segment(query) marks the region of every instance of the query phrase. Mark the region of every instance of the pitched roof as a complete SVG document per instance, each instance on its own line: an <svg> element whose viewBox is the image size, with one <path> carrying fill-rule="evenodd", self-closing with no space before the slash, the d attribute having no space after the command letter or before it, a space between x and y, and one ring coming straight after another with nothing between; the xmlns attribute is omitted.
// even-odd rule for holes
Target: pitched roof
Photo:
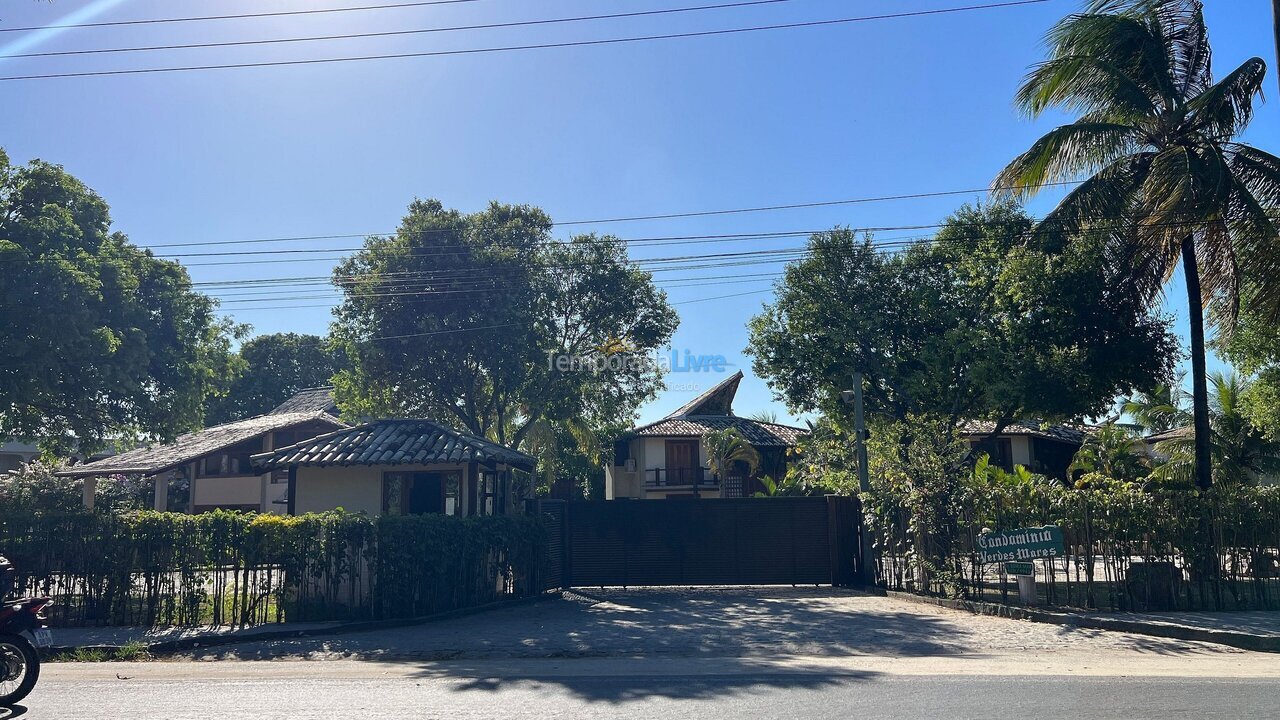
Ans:
<svg viewBox="0 0 1280 720"><path fill-rule="evenodd" d="M795 445L798 438L808 432L802 428L738 417L733 414L732 404L743 376L740 370L731 376L698 396L691 401L663 419L631 430L625 437L700 437L708 431L736 428L751 445L769 447L785 447Z"/></svg>
<svg viewBox="0 0 1280 720"><path fill-rule="evenodd" d="M1011 423L1001 430L1000 435L1018 435L1035 437L1079 445L1083 443L1089 431L1088 426L1072 424L1051 424L1030 420ZM979 436L990 435L997 425L994 421L980 420L971 420L963 423L960 428L961 434L967 436Z"/></svg>
<svg viewBox="0 0 1280 720"><path fill-rule="evenodd" d="M309 423L318 423L334 427L345 427L343 423L323 412L294 412L264 415L207 428L180 436L171 443L137 448L97 461L67 468L55 474L65 477L80 477L122 474L135 474L152 475L175 468L202 457L267 433Z"/></svg>
<svg viewBox="0 0 1280 720"><path fill-rule="evenodd" d="M700 437L708 431L736 428L752 446L778 447L794 446L799 438L808 433L806 429L734 416L716 415L696 415L675 418L671 417L633 429L627 436L632 437Z"/></svg>
<svg viewBox="0 0 1280 720"><path fill-rule="evenodd" d="M1188 425L1183 427L1175 428L1150 435L1143 438L1145 443L1152 444L1168 440L1179 439L1193 439L1195 435L1193 426Z"/></svg>
<svg viewBox="0 0 1280 720"><path fill-rule="evenodd" d="M528 469L534 468L535 458L484 439L460 432L428 420L414 419L387 419L343 429L273 451L253 456L254 463L265 469L295 465L314 466L386 465L476 462L490 466L500 463Z"/></svg>
<svg viewBox="0 0 1280 720"><path fill-rule="evenodd" d="M731 376L698 396L688 403L666 417L673 418L694 415L714 415L733 416L732 406L739 384L743 377L742 371L737 371Z"/></svg>
<svg viewBox="0 0 1280 720"><path fill-rule="evenodd" d="M325 412L336 416L339 412L332 394L334 388L330 386L309 388L299 391L272 410L269 414L277 414L297 412Z"/></svg>

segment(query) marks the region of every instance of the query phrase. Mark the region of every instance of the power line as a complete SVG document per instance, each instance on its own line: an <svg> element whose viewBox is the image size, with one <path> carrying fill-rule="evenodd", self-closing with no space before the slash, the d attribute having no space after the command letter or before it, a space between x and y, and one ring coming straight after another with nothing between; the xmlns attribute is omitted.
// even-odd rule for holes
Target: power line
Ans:
<svg viewBox="0 0 1280 720"><path fill-rule="evenodd" d="M73 29L175 23L308 15L405 8L472 3L480 0L427 0L418 2L409 2L381 5L372 5L319 9L236 14L114 21L106 21L87 23L61 24L7 28L0 28L0 33L35 31L58 29Z"/></svg>
<svg viewBox="0 0 1280 720"><path fill-rule="evenodd" d="M997 186L957 190L925 192L763 206L602 218L596 219L553 222L552 227L563 227L717 216L874 203L882 202L931 198L1016 189L1011 187ZM225 241L206 241L186 243L166 243L141 246L145 249L308 241L361 238L396 235L398 231L352 234L309 235ZM406 233L411 236L451 232L468 228L464 223L455 226L443 228L432 228ZM1079 185L1081 181L1057 181L1018 187L1039 188Z"/></svg>
<svg viewBox="0 0 1280 720"><path fill-rule="evenodd" d="M69 56L212 48L270 45L322 41L402 36L461 31L498 29L653 16L777 4L795 0L747 0L739 2L619 13L560 18L400 30L283 38L112 48L35 52L9 55L0 55L0 59Z"/></svg>
<svg viewBox="0 0 1280 720"><path fill-rule="evenodd" d="M689 32L634 36L615 38L464 49L348 56L297 60L268 61L107 70L0 76L0 81L4 81L114 76L233 69L326 64L381 60L485 54L490 53L623 44L675 39L721 36L754 32L842 25L859 22L941 15L983 10L1008 8L1045 3L1051 0L1011 0L1003 2L938 9L800 22Z"/></svg>

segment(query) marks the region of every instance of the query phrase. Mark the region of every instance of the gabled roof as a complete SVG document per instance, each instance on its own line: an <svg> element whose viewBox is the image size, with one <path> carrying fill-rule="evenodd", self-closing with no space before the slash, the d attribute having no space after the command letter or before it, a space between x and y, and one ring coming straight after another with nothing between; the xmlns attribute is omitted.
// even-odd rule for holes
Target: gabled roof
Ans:
<svg viewBox="0 0 1280 720"><path fill-rule="evenodd" d="M732 428L737 429L751 445L766 447L786 447L795 445L799 437L808 432L802 428L738 417L733 414L732 407L743 373L739 371L700 395L662 420L635 428L626 437L700 437L708 431Z"/></svg>
<svg viewBox="0 0 1280 720"><path fill-rule="evenodd" d="M1195 435L1193 426L1188 425L1183 427L1175 428L1150 435L1143 438L1144 442L1148 444L1153 444L1164 441L1178 439L1186 440L1193 439Z"/></svg>
<svg viewBox="0 0 1280 720"><path fill-rule="evenodd" d="M288 413L269 414L207 428L180 436L171 443L138 448L96 461L67 468L55 474L64 477L80 477L131 474L153 475L173 469L200 458L262 435L296 426L314 423L333 428L346 426L325 412L294 412Z"/></svg>
<svg viewBox="0 0 1280 720"><path fill-rule="evenodd" d="M1001 430L999 436L1030 436L1078 445L1082 445L1090 429L1083 425L1042 423L1038 421L1028 420L1011 423ZM994 421L980 420L971 420L961 424L960 435L975 437L990 435L997 425Z"/></svg>
<svg viewBox="0 0 1280 720"><path fill-rule="evenodd" d="M740 382L743 378L743 372L737 371L731 376L700 395L666 417L670 418L683 417L693 415L708 415L733 416L732 405Z"/></svg>
<svg viewBox="0 0 1280 720"><path fill-rule="evenodd" d="M532 470L535 464L533 457L490 441L457 431L429 420L415 419L390 419L376 421L336 431L280 449L253 456L254 463L265 469L294 466L407 465L477 462L489 466L504 464Z"/></svg>
<svg viewBox="0 0 1280 720"><path fill-rule="evenodd" d="M299 412L325 412L334 416L338 416L338 409L332 393L334 388L330 386L302 389L269 412L272 414L277 414Z"/></svg>

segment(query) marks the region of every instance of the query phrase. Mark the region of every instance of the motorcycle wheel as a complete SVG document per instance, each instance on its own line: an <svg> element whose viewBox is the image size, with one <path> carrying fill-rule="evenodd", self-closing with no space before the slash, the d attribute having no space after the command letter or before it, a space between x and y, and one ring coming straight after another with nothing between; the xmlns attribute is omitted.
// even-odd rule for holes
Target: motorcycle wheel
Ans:
<svg viewBox="0 0 1280 720"><path fill-rule="evenodd" d="M40 664L36 649L25 639L17 635L0 634L0 706L9 706L18 702L27 696L35 686L39 676Z"/></svg>

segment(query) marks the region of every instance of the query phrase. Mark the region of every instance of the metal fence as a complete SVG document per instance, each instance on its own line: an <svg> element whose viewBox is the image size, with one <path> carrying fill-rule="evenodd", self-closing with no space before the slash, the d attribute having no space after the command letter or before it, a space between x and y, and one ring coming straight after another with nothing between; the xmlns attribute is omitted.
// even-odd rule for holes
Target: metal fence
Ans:
<svg viewBox="0 0 1280 720"><path fill-rule="evenodd" d="M878 553L877 578L882 587L983 601L1018 602L1015 578L1004 575L1002 563L982 563L976 540L981 533L1047 525L1059 525L1065 536L1065 556L1034 561L1038 605L1122 611L1165 610L1280 610L1280 488L1240 488L1216 490L1203 494L1190 491L1153 493L1131 488L1100 491L1024 487L992 488L962 494L952 506L926 518L906 501L896 506L881 497L880 510L871 520Z"/></svg>
<svg viewBox="0 0 1280 720"><path fill-rule="evenodd" d="M107 625L244 626L272 622L414 617L537 593L531 579L545 533L535 518L458 518L439 516L376 518L338 513L293 517L218 512L195 516L172 513L142 513L127 516L87 513L31 517L0 517L0 551L17 567L16 594L52 597L52 622L62 626Z"/></svg>

